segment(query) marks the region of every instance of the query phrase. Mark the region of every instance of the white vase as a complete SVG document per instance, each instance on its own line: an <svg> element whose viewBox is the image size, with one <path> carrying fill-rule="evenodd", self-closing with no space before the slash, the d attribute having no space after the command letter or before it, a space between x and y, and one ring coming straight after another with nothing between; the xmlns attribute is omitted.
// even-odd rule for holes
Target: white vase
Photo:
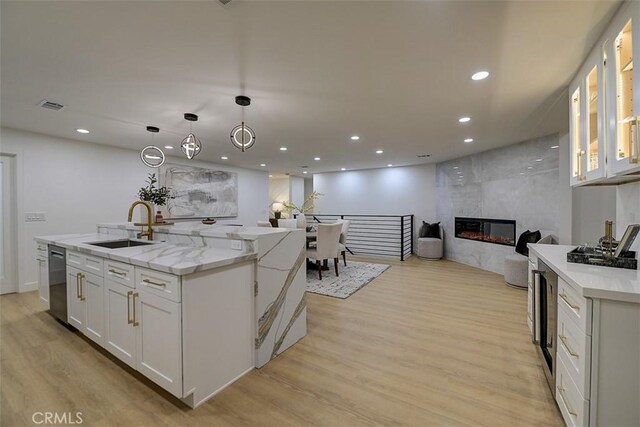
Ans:
<svg viewBox="0 0 640 427"><path fill-rule="evenodd" d="M296 220L297 222L297 228L306 230L306 228L307 224L305 215L303 213L299 213L297 216Z"/></svg>

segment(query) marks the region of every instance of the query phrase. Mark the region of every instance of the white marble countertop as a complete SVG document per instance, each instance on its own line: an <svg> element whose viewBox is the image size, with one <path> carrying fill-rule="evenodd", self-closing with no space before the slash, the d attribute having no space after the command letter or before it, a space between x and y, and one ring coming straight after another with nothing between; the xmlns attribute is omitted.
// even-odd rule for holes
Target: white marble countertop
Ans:
<svg viewBox="0 0 640 427"><path fill-rule="evenodd" d="M191 222L179 222L173 225L167 226L157 225L152 227L156 233L162 233L208 237L228 238L240 240L257 240L259 236L265 235L285 233L292 230L280 228L235 226L222 224L205 225L200 222L189 221ZM97 224L97 228L104 228L128 230L140 230L141 226L136 226L131 222L123 223L101 223Z"/></svg>
<svg viewBox="0 0 640 427"><path fill-rule="evenodd" d="M555 271L561 277L585 297L640 303L640 270L635 270L607 267L603 267L567 262L567 253L577 246L560 245L528 244L530 251Z"/></svg>
<svg viewBox="0 0 640 427"><path fill-rule="evenodd" d="M216 248L207 246L175 245L159 242L148 245L114 249L110 249L86 244L88 243L112 241L125 239L114 235L93 233L95 234L77 234L46 236L41 236L34 238L38 242L57 245L67 249L147 268L178 275L184 275L256 259L256 253Z"/></svg>

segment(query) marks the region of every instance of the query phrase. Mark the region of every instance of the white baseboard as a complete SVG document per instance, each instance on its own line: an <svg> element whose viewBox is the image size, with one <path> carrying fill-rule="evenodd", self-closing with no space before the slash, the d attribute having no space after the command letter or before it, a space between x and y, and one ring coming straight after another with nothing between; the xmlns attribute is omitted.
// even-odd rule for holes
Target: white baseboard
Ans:
<svg viewBox="0 0 640 427"><path fill-rule="evenodd" d="M38 289L38 281L33 281L35 282L31 282L25 283L19 286L19 288L18 292L21 293L34 291Z"/></svg>

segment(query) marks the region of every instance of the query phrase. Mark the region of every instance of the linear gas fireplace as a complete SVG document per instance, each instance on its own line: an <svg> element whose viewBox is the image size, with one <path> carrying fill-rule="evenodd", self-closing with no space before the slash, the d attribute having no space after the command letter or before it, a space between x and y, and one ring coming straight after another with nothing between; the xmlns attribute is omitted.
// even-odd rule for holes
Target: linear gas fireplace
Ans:
<svg viewBox="0 0 640 427"><path fill-rule="evenodd" d="M511 220L495 219L455 217L455 237L459 238L511 246L515 246L516 240L516 220Z"/></svg>

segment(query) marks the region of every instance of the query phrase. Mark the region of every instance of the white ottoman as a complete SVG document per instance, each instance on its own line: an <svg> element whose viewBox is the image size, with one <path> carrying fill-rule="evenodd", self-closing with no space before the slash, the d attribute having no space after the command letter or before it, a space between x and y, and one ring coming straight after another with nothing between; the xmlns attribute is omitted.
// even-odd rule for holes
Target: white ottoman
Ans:
<svg viewBox="0 0 640 427"><path fill-rule="evenodd" d="M443 256L443 240L437 238L423 237L418 239L416 253L418 257L422 258L431 259L441 259Z"/></svg>
<svg viewBox="0 0 640 427"><path fill-rule="evenodd" d="M504 262L504 279L507 284L514 287L527 289L528 285L528 279L527 275L528 271L528 258L520 254L516 253L515 254L506 256Z"/></svg>

